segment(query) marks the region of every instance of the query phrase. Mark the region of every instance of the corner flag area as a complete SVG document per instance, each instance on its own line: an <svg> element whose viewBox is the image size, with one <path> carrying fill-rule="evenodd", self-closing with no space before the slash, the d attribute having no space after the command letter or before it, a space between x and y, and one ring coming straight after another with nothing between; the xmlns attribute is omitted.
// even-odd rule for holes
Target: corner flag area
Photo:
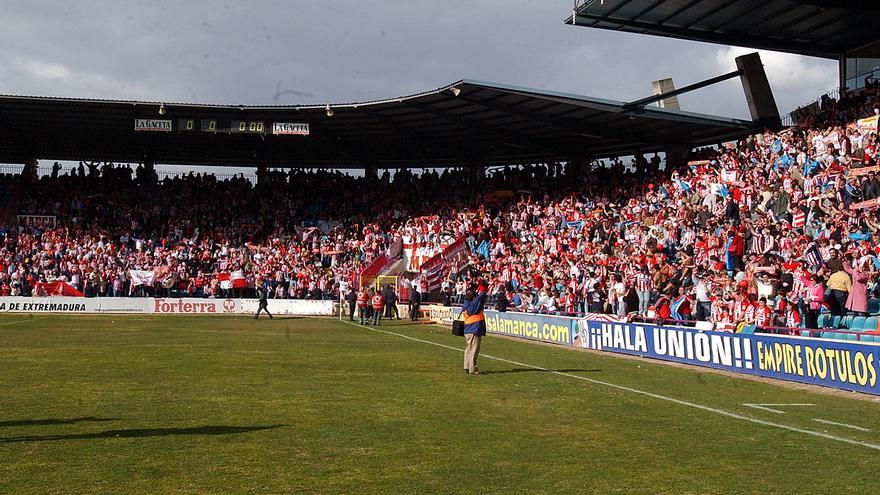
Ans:
<svg viewBox="0 0 880 495"><path fill-rule="evenodd" d="M880 448L880 403L866 396L751 380L732 375L489 336L483 343L479 376L461 373L463 340L449 334L448 328L400 321L369 328L335 319L303 318L254 321L246 317L62 316L5 315L0 322L0 493L180 494L189 493L727 493L870 493L875 489Z"/></svg>

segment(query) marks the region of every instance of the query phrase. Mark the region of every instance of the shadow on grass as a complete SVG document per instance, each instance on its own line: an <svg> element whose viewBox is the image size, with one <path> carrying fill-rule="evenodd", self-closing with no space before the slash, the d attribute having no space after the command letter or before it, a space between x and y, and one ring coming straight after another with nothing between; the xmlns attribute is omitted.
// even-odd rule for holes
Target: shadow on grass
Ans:
<svg viewBox="0 0 880 495"><path fill-rule="evenodd" d="M82 422L105 422L118 420L118 418L103 418L87 416L88 417L70 418L51 418L31 420L18 420L0 421L0 427L32 426L43 425L65 425L74 424Z"/></svg>
<svg viewBox="0 0 880 495"><path fill-rule="evenodd" d="M604 371L600 369L544 369L522 368L512 368L514 369L487 371L481 371L480 374L486 374L484 375L495 374L524 373L526 372L545 373L564 373L585 372L590 373Z"/></svg>
<svg viewBox="0 0 880 495"><path fill-rule="evenodd" d="M7 437L0 437L0 443L33 442L113 438L136 438L186 435L226 435L273 429L288 426L286 425L242 426L231 426L213 425L185 428L155 428L143 429L109 430L101 432L58 435L35 436L35 435Z"/></svg>

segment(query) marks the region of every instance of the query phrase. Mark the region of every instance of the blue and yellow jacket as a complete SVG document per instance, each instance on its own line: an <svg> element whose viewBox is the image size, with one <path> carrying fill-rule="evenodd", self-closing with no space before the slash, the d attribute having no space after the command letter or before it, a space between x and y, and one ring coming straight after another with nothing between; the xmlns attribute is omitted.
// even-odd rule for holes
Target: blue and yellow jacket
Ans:
<svg viewBox="0 0 880 495"><path fill-rule="evenodd" d="M486 293L480 293L473 299L469 301L465 301L462 306L462 311L461 315L464 320L464 334L486 335L486 329L484 309L486 298Z"/></svg>

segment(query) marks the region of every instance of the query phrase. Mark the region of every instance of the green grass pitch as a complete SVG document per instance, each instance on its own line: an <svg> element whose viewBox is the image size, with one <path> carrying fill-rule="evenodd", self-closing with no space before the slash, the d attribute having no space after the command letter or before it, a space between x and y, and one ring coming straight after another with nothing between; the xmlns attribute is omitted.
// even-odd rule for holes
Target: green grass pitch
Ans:
<svg viewBox="0 0 880 495"><path fill-rule="evenodd" d="M245 317L44 316L6 315L0 318L0 494L183 494L318 493L322 494L715 493L875 493L880 485L880 402L749 380L740 377L488 336L482 352L498 359L480 358L481 376L462 373L462 339L451 336L446 328L405 322L383 325L383 333L330 319L280 319L255 321ZM754 409L745 404L813 404Z"/></svg>

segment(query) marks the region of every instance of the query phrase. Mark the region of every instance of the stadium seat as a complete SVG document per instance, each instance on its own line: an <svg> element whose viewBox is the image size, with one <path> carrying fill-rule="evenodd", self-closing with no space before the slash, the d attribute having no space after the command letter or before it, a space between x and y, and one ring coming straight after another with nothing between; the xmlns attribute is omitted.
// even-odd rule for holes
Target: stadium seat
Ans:
<svg viewBox="0 0 880 495"><path fill-rule="evenodd" d="M829 315L827 314L820 314L817 320L817 324L819 328L823 328L828 325Z"/></svg>
<svg viewBox="0 0 880 495"><path fill-rule="evenodd" d="M848 329L855 331L860 331L864 328L864 324L866 320L866 317L860 316L856 316L849 322Z"/></svg>
<svg viewBox="0 0 880 495"><path fill-rule="evenodd" d="M835 329L840 328L841 319L842 319L840 315L836 315L831 318L831 321L829 325L830 327Z"/></svg>
<svg viewBox="0 0 880 495"><path fill-rule="evenodd" d="M740 333L743 334L749 335L750 334L754 334L755 330L756 330L757 326L753 324L749 324L751 325L744 325Z"/></svg>
<svg viewBox="0 0 880 495"><path fill-rule="evenodd" d="M858 338L857 334L852 332L846 332L848 333L843 333L843 338L844 340L853 341L857 340Z"/></svg>
<svg viewBox="0 0 880 495"><path fill-rule="evenodd" d="M866 331L873 331L877 330L878 325L878 321L880 321L880 318L872 316L867 318L863 324L862 329Z"/></svg>
<svg viewBox="0 0 880 495"><path fill-rule="evenodd" d="M871 315L880 315L880 299L875 298L871 298L868 302L868 313Z"/></svg>

